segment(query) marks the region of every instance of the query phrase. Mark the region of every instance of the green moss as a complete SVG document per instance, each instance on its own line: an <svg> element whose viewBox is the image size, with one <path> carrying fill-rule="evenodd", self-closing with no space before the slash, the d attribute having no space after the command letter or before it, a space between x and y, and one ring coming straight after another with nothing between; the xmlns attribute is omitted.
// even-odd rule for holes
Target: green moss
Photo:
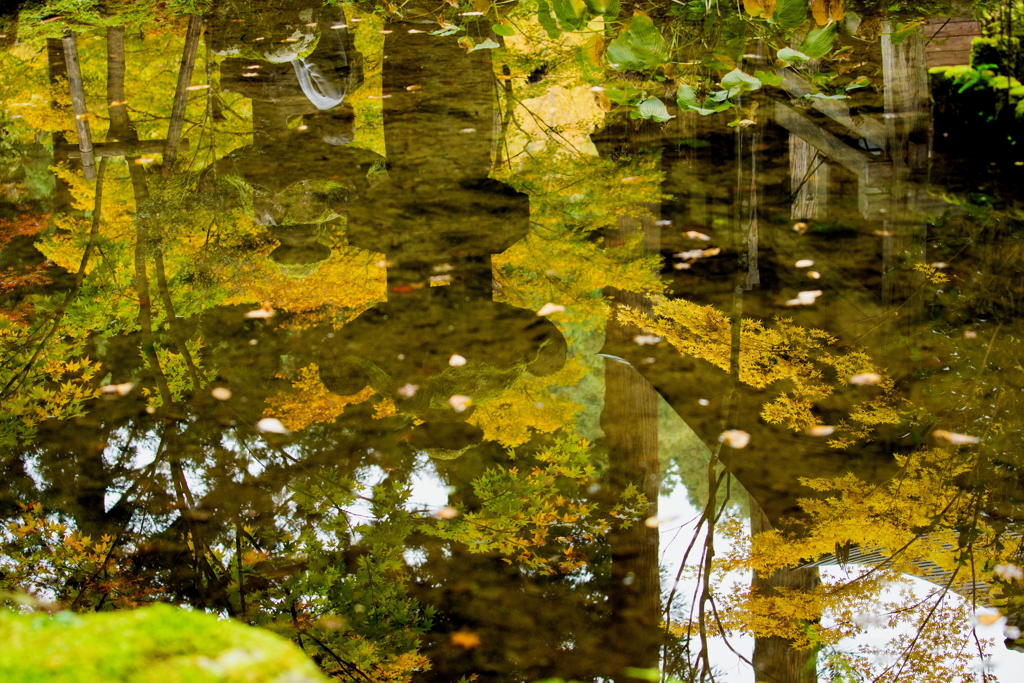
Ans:
<svg viewBox="0 0 1024 683"><path fill-rule="evenodd" d="M0 679L6 683L214 683L317 683L327 681L309 658L291 643L271 633L230 621L223 621L213 616L165 605L131 611L101 613L81 617L65 611L53 617L0 612Z"/></svg>

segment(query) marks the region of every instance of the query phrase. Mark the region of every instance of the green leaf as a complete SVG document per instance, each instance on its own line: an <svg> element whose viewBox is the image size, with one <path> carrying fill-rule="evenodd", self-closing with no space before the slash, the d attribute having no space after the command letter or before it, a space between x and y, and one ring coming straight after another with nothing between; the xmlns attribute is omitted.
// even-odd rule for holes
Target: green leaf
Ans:
<svg viewBox="0 0 1024 683"><path fill-rule="evenodd" d="M435 31L430 32L430 35L441 36L443 37L452 35L464 29L459 26L447 26Z"/></svg>
<svg viewBox="0 0 1024 683"><path fill-rule="evenodd" d="M612 18L617 17L620 11L620 0L585 0L586 4L590 11L596 15L601 15L605 17Z"/></svg>
<svg viewBox="0 0 1024 683"><path fill-rule="evenodd" d="M845 91L853 90L859 88L865 87L870 84L870 79L866 76L861 76L856 79L850 83L845 86Z"/></svg>
<svg viewBox="0 0 1024 683"><path fill-rule="evenodd" d="M605 93L611 101L617 104L627 104L640 94L639 90L630 84L625 83L618 86L605 86Z"/></svg>
<svg viewBox="0 0 1024 683"><path fill-rule="evenodd" d="M646 14L642 12L635 12L627 33L630 46L634 52L645 64L648 68L652 68L665 62L668 57L668 50L666 40L655 26L653 20Z"/></svg>
<svg viewBox="0 0 1024 683"><path fill-rule="evenodd" d="M771 86L780 86L784 79L776 73L758 70L754 72L754 76L761 81L764 85Z"/></svg>
<svg viewBox="0 0 1024 683"><path fill-rule="evenodd" d="M562 32L558 27L556 20L552 15L550 6L546 0L538 0L538 21L545 30L550 38L556 39L560 36Z"/></svg>
<svg viewBox="0 0 1024 683"><path fill-rule="evenodd" d="M515 30L510 26L504 24L496 23L491 25L491 27L495 34L508 37L509 36L515 36Z"/></svg>
<svg viewBox="0 0 1024 683"><path fill-rule="evenodd" d="M804 62L808 61L811 59L808 55L788 47L779 50L777 55L780 60L795 62L793 61Z"/></svg>
<svg viewBox="0 0 1024 683"><path fill-rule="evenodd" d="M553 0L553 8L561 29L574 31L582 29L587 23L587 16L586 5L583 0Z"/></svg>
<svg viewBox="0 0 1024 683"><path fill-rule="evenodd" d="M649 97L642 102L638 108L640 118L645 119L651 119L660 123L666 122L676 117L669 114L666 106L658 97Z"/></svg>
<svg viewBox="0 0 1024 683"><path fill-rule="evenodd" d="M649 16L641 12L636 12L627 28L614 40L609 44L607 55L610 65L615 69L621 71L631 71L650 70L665 62L668 58L668 49L666 41Z"/></svg>
<svg viewBox="0 0 1024 683"><path fill-rule="evenodd" d="M800 51L813 59L824 57L832 48L836 39L835 24L829 26L815 29L809 32L800 46Z"/></svg>
<svg viewBox="0 0 1024 683"><path fill-rule="evenodd" d="M499 48L501 45L489 38L485 38L481 43L477 44L467 52L471 52L483 49L492 49Z"/></svg>
<svg viewBox="0 0 1024 683"><path fill-rule="evenodd" d="M762 83L759 79L744 72L739 69L734 69L723 77L721 83L722 87L726 89L730 95L761 89Z"/></svg>
<svg viewBox="0 0 1024 683"><path fill-rule="evenodd" d="M778 0L771 22L779 26L784 29L793 29L798 27L806 20L808 11L808 0Z"/></svg>
<svg viewBox="0 0 1024 683"><path fill-rule="evenodd" d="M676 99L680 108L689 109L699 108L695 90L690 86L685 84L681 84L678 90Z"/></svg>

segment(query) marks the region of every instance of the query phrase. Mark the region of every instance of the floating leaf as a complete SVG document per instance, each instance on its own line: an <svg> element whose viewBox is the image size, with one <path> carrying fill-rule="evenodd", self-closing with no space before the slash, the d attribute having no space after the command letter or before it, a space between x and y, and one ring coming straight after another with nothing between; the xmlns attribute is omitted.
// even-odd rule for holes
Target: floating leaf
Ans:
<svg viewBox="0 0 1024 683"><path fill-rule="evenodd" d="M116 394L120 396L124 396L131 392L135 385L131 382L126 382L128 383L106 385L101 387L101 392L105 394Z"/></svg>
<svg viewBox="0 0 1024 683"><path fill-rule="evenodd" d="M639 345L655 345L661 342L663 340L659 337L654 335L638 335L634 337L634 342Z"/></svg>
<svg viewBox="0 0 1024 683"><path fill-rule="evenodd" d="M565 307L561 305L555 304L548 302L537 311L537 316L544 317L556 313L565 311Z"/></svg>
<svg viewBox="0 0 1024 683"><path fill-rule="evenodd" d="M455 411L460 413L465 411L470 405L472 401L471 397L464 395L454 395L449 398L449 403Z"/></svg>
<svg viewBox="0 0 1024 683"><path fill-rule="evenodd" d="M229 400L232 396L232 392L228 388L224 387L217 387L213 389L212 388L211 393L212 397L218 400L223 401Z"/></svg>
<svg viewBox="0 0 1024 683"><path fill-rule="evenodd" d="M458 354L453 354L449 360L449 365L452 367L459 367L466 366L467 362L466 358Z"/></svg>
<svg viewBox="0 0 1024 683"><path fill-rule="evenodd" d="M854 385L863 386L877 385L881 382L883 378L881 374L874 372L866 372L857 374L849 378L849 382Z"/></svg>
<svg viewBox="0 0 1024 683"><path fill-rule="evenodd" d="M259 431L268 433L287 434L290 432L279 419L268 417L262 419L257 422L256 427Z"/></svg>
<svg viewBox="0 0 1024 683"><path fill-rule="evenodd" d="M471 649L480 646L482 642L478 635L469 631L459 631L451 634L450 641L452 645L466 649Z"/></svg>
<svg viewBox="0 0 1024 683"><path fill-rule="evenodd" d="M955 445L969 445L981 443L980 437L957 433L939 429L931 432L936 438L943 439Z"/></svg>
<svg viewBox="0 0 1024 683"><path fill-rule="evenodd" d="M498 23L494 23L491 27L495 34L508 37L515 35L515 30L510 26L504 24Z"/></svg>
<svg viewBox="0 0 1024 683"><path fill-rule="evenodd" d="M719 441L735 449L741 449L746 447L750 441L750 434L742 430L733 429L723 432L719 437Z"/></svg>
<svg viewBox="0 0 1024 683"><path fill-rule="evenodd" d="M397 393L403 398L411 398L415 396L418 391L420 387L417 385L408 383L398 388Z"/></svg>

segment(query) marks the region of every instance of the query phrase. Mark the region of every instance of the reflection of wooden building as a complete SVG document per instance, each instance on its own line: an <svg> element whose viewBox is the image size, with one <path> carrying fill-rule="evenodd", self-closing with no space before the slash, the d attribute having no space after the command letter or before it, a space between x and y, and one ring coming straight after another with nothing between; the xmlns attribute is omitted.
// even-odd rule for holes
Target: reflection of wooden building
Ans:
<svg viewBox="0 0 1024 683"><path fill-rule="evenodd" d="M969 64L970 59L971 41L981 35L980 27L977 21L969 17L935 17L927 20L924 30L925 48L927 67L952 66Z"/></svg>

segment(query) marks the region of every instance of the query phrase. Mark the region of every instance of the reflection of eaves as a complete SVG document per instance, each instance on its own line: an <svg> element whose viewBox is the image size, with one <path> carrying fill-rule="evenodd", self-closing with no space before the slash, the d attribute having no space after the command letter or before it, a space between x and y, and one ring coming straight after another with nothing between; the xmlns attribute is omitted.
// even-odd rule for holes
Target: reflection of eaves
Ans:
<svg viewBox="0 0 1024 683"><path fill-rule="evenodd" d="M950 585L953 575L951 571L926 560L913 561L914 570L911 575L944 588L948 586L955 592L964 597L974 597L979 603L988 604L988 596L992 588L991 584L983 580L970 581L954 587ZM854 565L875 567L888 562L890 558L885 549L876 549L866 553L860 546L850 548L846 562L841 562L833 552L815 561L801 565L801 568ZM958 549L950 543L941 543L942 549L952 554ZM1015 531L1006 533L1008 538L1022 538L1024 532ZM927 542L931 537L926 534L917 540Z"/></svg>
<svg viewBox="0 0 1024 683"><path fill-rule="evenodd" d="M857 176L859 184L858 200L861 213L867 219L875 219L884 217L882 201L887 198L892 176L892 162L878 160L872 154L849 145L835 135L821 127L789 105L776 101L770 109L770 114L773 120L792 134L804 140L830 161L848 170Z"/></svg>
<svg viewBox="0 0 1024 683"><path fill-rule="evenodd" d="M848 129L852 134L865 140L873 147L879 149L885 149L885 125L875 118L863 115L855 116L850 115L850 107L845 101L820 98L809 98L811 107ZM807 80L791 71L786 70L781 73L783 77L782 88L793 97L801 99L813 94L813 88Z"/></svg>

